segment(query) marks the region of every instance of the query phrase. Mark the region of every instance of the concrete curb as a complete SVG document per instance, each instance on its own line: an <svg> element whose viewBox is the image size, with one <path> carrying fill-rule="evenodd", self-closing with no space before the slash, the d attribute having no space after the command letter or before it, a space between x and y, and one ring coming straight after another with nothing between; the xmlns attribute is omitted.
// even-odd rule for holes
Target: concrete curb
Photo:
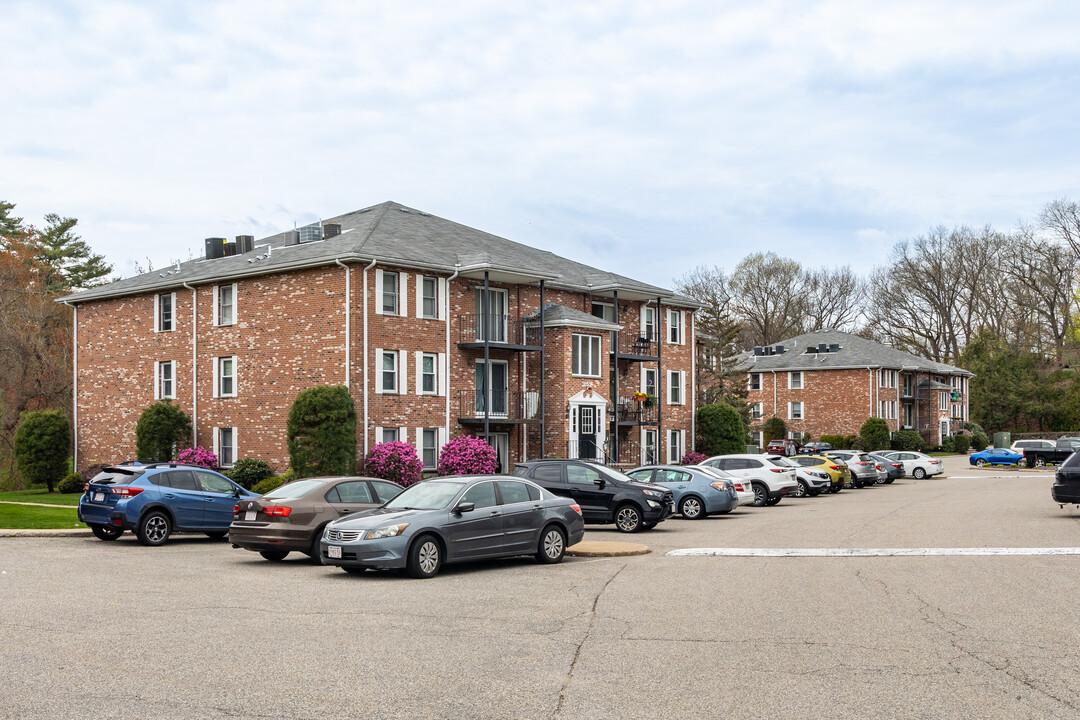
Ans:
<svg viewBox="0 0 1080 720"><path fill-rule="evenodd" d="M633 543L623 542L593 541L583 541L566 549L566 555L580 557L614 557L642 555L652 552L647 546Z"/></svg>
<svg viewBox="0 0 1080 720"><path fill-rule="evenodd" d="M0 538L37 537L76 537L89 536L93 533L87 528L76 529L0 529Z"/></svg>
<svg viewBox="0 0 1080 720"><path fill-rule="evenodd" d="M77 509L77 505L66 505L46 503L18 502L20 501L6 501L0 500L0 504L24 506L47 507L59 507L64 508Z"/></svg>

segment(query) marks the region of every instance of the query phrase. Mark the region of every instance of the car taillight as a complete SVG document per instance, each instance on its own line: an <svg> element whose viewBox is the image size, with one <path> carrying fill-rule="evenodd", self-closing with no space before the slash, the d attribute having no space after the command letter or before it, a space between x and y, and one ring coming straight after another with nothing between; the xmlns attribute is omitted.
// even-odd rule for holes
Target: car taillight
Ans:
<svg viewBox="0 0 1080 720"><path fill-rule="evenodd" d="M84 483L83 491L84 493L89 491L89 482L85 482L87 483Z"/></svg>
<svg viewBox="0 0 1080 720"><path fill-rule="evenodd" d="M233 509L233 513L234 515L239 513L239 505L237 504L235 504Z"/></svg>
<svg viewBox="0 0 1080 720"><path fill-rule="evenodd" d="M787 470L783 468L770 468L772 472L777 473L783 473L787 472Z"/></svg>
<svg viewBox="0 0 1080 720"><path fill-rule="evenodd" d="M144 488L134 487L114 487L110 489L112 493L121 497L132 497L142 492Z"/></svg>
<svg viewBox="0 0 1080 720"><path fill-rule="evenodd" d="M270 516L288 517L291 512L291 507L285 506L267 506L262 509L262 511L265 515Z"/></svg>
<svg viewBox="0 0 1080 720"><path fill-rule="evenodd" d="M831 465L829 466L831 470L838 471L840 470L840 466L836 465Z"/></svg>
<svg viewBox="0 0 1080 720"><path fill-rule="evenodd" d="M579 504L572 504L570 507L576 512L580 515L582 514L581 508Z"/></svg>
<svg viewBox="0 0 1080 720"><path fill-rule="evenodd" d="M898 463L891 463L892 467L898 469L902 468L902 465Z"/></svg>

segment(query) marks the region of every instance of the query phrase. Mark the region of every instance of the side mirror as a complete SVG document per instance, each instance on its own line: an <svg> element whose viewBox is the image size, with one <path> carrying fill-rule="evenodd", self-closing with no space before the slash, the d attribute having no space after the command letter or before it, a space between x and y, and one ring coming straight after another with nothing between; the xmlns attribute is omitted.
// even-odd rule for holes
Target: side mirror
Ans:
<svg viewBox="0 0 1080 720"><path fill-rule="evenodd" d="M475 503L469 502L464 502L456 506L454 510L455 514L460 514L473 511L475 508Z"/></svg>
<svg viewBox="0 0 1080 720"><path fill-rule="evenodd" d="M594 480L594 483L598 488L603 489L606 485L606 481L602 478L598 478Z"/></svg>

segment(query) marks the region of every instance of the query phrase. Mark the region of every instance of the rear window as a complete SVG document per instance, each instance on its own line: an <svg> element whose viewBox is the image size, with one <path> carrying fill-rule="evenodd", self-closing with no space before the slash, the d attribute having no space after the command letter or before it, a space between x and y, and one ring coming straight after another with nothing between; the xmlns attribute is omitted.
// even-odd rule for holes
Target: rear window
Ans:
<svg viewBox="0 0 1080 720"><path fill-rule="evenodd" d="M785 458L779 457L769 457L768 459L770 463L778 467L782 467L786 468L795 467L792 463L788 462Z"/></svg>
<svg viewBox="0 0 1080 720"><path fill-rule="evenodd" d="M528 474L528 468L524 466L520 465L516 465L512 471L511 470L511 475L521 477L526 477Z"/></svg>
<svg viewBox="0 0 1080 720"><path fill-rule="evenodd" d="M289 500L301 497L313 489L322 485L322 482L314 480L299 480L285 484L265 495L263 497L270 499L278 499Z"/></svg>
<svg viewBox="0 0 1080 720"><path fill-rule="evenodd" d="M1060 465L1063 467L1075 467L1080 464L1080 452L1075 452L1071 455Z"/></svg>
<svg viewBox="0 0 1080 720"><path fill-rule="evenodd" d="M142 474L144 470L130 470L122 468L108 468L94 476L91 482L97 484L113 484L120 485L129 484Z"/></svg>

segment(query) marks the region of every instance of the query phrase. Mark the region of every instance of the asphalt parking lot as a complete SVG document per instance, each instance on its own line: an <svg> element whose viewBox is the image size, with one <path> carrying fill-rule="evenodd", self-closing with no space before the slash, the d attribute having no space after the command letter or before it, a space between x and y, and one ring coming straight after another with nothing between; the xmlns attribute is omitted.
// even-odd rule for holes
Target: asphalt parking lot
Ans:
<svg viewBox="0 0 1080 720"><path fill-rule="evenodd" d="M277 564L200 536L178 536L162 548L143 548L129 535L112 544L89 538L0 538L0 718L685 718L1076 718L1080 713L1080 555L880 557L675 557L666 552L691 548L1051 548L1080 546L1080 512L1051 503L1048 473L976 470L955 462L947 479L914 480L783 503L694 522L675 518L631 539L648 544L653 552L639 557L574 559L546 567L527 559L448 567L434 580L420 581L373 571L357 577L296 558ZM589 528L587 540L628 539L613 530Z"/></svg>

